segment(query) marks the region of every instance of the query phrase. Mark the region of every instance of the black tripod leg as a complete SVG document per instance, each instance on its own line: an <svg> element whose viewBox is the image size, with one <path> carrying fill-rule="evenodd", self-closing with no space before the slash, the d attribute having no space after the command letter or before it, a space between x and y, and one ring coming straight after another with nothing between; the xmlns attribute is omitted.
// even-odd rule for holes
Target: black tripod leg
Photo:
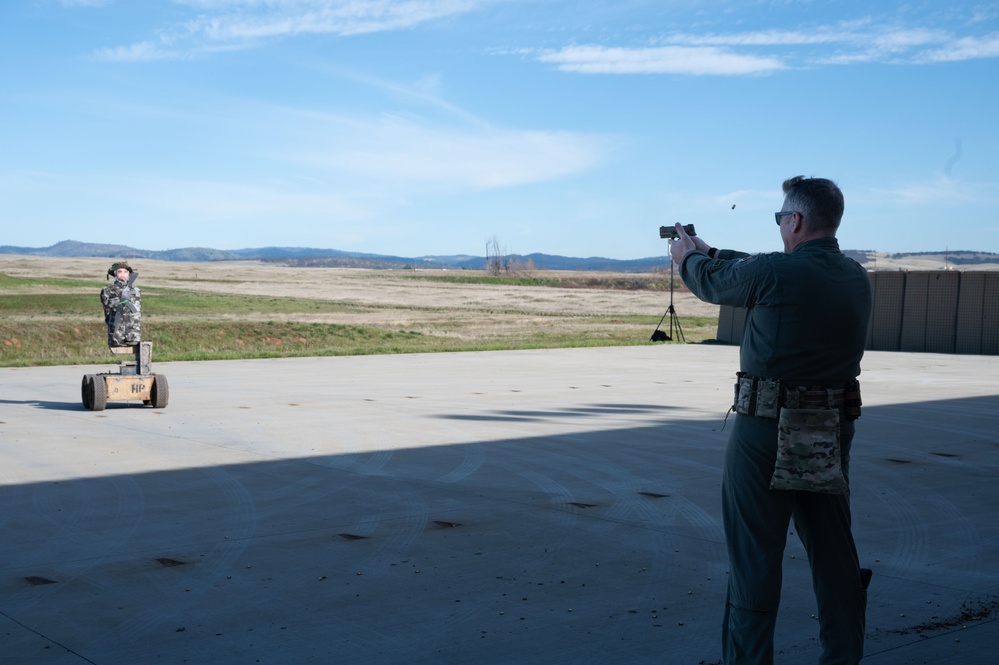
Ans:
<svg viewBox="0 0 999 665"><path fill-rule="evenodd" d="M672 334L674 323L678 334L678 338L684 342L686 341L680 322L679 318L674 309L671 304L668 312L670 316L670 330Z"/></svg>
<svg viewBox="0 0 999 665"><path fill-rule="evenodd" d="M672 335L668 335L659 329L668 314L669 316L669 309L664 314L649 340L652 341L668 341L672 339ZM672 327L670 332L672 333Z"/></svg>

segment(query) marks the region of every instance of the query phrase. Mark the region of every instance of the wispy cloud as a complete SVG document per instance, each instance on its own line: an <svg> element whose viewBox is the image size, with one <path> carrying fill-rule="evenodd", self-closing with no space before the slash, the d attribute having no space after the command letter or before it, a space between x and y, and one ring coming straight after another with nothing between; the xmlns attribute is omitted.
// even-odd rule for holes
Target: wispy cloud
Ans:
<svg viewBox="0 0 999 665"><path fill-rule="evenodd" d="M365 75L353 70L344 70L331 67L324 67L324 71L335 77L350 80L380 92L394 99L407 103L413 103L438 110L471 126L485 128L490 125L487 121L457 106L445 98L441 93L443 87L443 77L439 74L431 74L411 83L402 83Z"/></svg>
<svg viewBox="0 0 999 665"><path fill-rule="evenodd" d="M335 224L338 243L379 234L401 214L447 196L550 181L583 172L605 162L613 148L613 138L585 134L476 127L460 130L442 128L395 117L335 116L292 109L257 106L246 108L234 125L218 132L216 152L238 155L249 171L262 164L258 175L247 177L219 173L211 168L171 170L152 163L128 170L91 168L83 172L0 173L0 194L8 201L6 214L58 219L60 202L77 201L79 211L70 217L74 228L96 224L95 228L121 225L141 217L149 223L145 238L154 245L173 246L177 237L196 233L202 242L224 247L240 238L246 227L282 220L284 242L313 242ZM250 149L240 141L250 131L263 143ZM383 219L377 230L369 223L371 219ZM160 228L166 237L153 238Z"/></svg>
<svg viewBox="0 0 999 665"><path fill-rule="evenodd" d="M921 62L950 62L999 57L999 32L980 37L968 37L955 40L938 48L927 51L921 57Z"/></svg>
<svg viewBox="0 0 999 665"><path fill-rule="evenodd" d="M96 50L96 56L101 59L116 62L136 62L165 59L172 55L164 49L165 42L161 41L157 42L148 40L125 46L103 48Z"/></svg>
<svg viewBox="0 0 999 665"><path fill-rule="evenodd" d="M317 173L340 174L337 178L380 183L397 191L464 191L506 187L550 180L589 170L606 160L612 143L610 138L578 133L517 130L482 127L469 130L439 129L391 116L374 119L353 119L314 114L298 114L297 126L307 130L294 139L298 148L281 150L275 157L312 169Z"/></svg>
<svg viewBox="0 0 999 665"><path fill-rule="evenodd" d="M97 7L102 7L110 4L115 0L60 0L60 4L65 7L84 7L88 8Z"/></svg>
<svg viewBox="0 0 999 665"><path fill-rule="evenodd" d="M185 0L184 4L208 11L206 15L189 24L189 29L215 40L247 40L303 34L333 34L341 36L403 29L440 18L471 11L485 4L482 0L231 0L225 1L203 0Z"/></svg>
<svg viewBox="0 0 999 665"><path fill-rule="evenodd" d="M993 205L998 201L992 184L958 180L944 175L929 180L905 183L894 186L870 188L868 195L870 200L881 204L898 205L938 206L942 207L975 203L987 203Z"/></svg>
<svg viewBox="0 0 999 665"><path fill-rule="evenodd" d="M435 20L472 11L497 0L173 0L178 4L191 8L197 15L176 28L162 31L156 40L146 40L136 44L102 49L97 52L98 57L110 60L143 60L188 57L209 52L247 48L267 40L311 34L346 36L406 29Z"/></svg>
<svg viewBox="0 0 999 665"><path fill-rule="evenodd" d="M810 29L756 31L736 33L677 33L658 38L655 44L632 47L597 45L571 45L557 50L530 53L538 61L555 65L561 71L590 74L664 74L734 76L768 74L792 68L869 63L885 63L909 65L999 57L999 32L980 36L960 36L943 29L881 25L866 19Z"/></svg>
<svg viewBox="0 0 999 665"><path fill-rule="evenodd" d="M450 127L449 116L442 121L360 113L338 115L285 106L239 101L238 113L232 104L186 105L174 116L171 109L126 109L130 118L156 113L171 117L179 131L194 126L214 126L211 154L201 163L165 163L152 145L144 149L145 158L131 161L126 172L114 161L95 160L57 172L0 172L0 197L7 201L7 215L17 208L36 217L68 200L79 202L80 212L72 216L74 223L89 223L104 215L115 222L141 217L159 220L182 219L191 224L275 220L352 220L358 222L442 197L549 182L589 171L605 164L620 146L617 137L577 132L526 130L469 122ZM217 164L238 159L239 169L219 169Z"/></svg>
<svg viewBox="0 0 999 665"><path fill-rule="evenodd" d="M567 72L591 74L666 74L724 76L761 75L794 68L865 63L920 64L999 57L999 34L960 34L960 27L914 26L864 17L849 21L784 30L759 30L740 32L673 33L646 40L641 44L576 44L557 49L528 51L531 57ZM125 61L188 58L215 52L250 48L273 40L305 35L349 36L411 29L441 19L467 14L512 0L172 0L191 11L191 18L137 42L100 49L96 54L104 60ZM965 19L963 29L982 28L991 18L981 13ZM111 0L61 0L65 6L102 6Z"/></svg>
<svg viewBox="0 0 999 665"><path fill-rule="evenodd" d="M786 67L779 58L737 53L711 46L672 46L637 48L624 48L589 45L585 46L572 46L539 55L537 60L554 64L563 71L593 74L680 74L703 75L739 75L769 73Z"/></svg>

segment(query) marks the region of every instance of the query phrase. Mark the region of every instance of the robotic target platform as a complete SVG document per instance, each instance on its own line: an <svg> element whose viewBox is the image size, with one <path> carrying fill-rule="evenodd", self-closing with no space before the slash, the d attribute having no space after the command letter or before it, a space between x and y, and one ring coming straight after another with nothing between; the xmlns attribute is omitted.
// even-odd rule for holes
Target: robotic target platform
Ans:
<svg viewBox="0 0 999 665"><path fill-rule="evenodd" d="M95 411L103 411L108 402L121 402L138 401L155 408L165 408L169 400L169 386L165 376L151 373L152 342L140 340L141 294L134 285L139 273L123 262L115 262L108 271L108 276L115 276L115 282L102 290L101 295L108 331L109 350L113 355L132 356L133 360L121 360L116 371L84 375L81 384L81 399L85 408ZM127 281L122 281L127 270Z"/></svg>

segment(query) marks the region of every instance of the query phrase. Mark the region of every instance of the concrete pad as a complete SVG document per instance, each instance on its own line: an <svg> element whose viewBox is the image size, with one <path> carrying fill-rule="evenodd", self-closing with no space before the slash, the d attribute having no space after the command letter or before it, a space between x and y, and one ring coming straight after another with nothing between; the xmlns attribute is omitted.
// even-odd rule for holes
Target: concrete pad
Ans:
<svg viewBox="0 0 999 665"><path fill-rule="evenodd" d="M14 664L303 663L719 663L721 618L728 566L720 518L720 471L738 349L694 344L641 347L156 364L153 370L169 378L171 399L165 410L114 402L103 412L87 412L80 401L81 376L110 366L0 369L0 663ZM993 661L999 630L999 474L999 357L872 352L864 358L864 405L852 461L855 531L862 560L875 571L868 614L867 660L878 665ZM788 544L778 642L780 663L815 663L818 656L814 603L804 551L793 537Z"/></svg>

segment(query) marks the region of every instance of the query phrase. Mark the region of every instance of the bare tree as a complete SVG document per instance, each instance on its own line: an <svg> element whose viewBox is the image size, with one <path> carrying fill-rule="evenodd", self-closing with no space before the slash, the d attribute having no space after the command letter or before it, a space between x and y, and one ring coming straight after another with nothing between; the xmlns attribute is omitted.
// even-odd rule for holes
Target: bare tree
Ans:
<svg viewBox="0 0 999 665"><path fill-rule="evenodd" d="M505 268L504 253L501 247L498 237L494 235L491 239L487 241L486 250L486 270L488 274L496 276L500 275Z"/></svg>

